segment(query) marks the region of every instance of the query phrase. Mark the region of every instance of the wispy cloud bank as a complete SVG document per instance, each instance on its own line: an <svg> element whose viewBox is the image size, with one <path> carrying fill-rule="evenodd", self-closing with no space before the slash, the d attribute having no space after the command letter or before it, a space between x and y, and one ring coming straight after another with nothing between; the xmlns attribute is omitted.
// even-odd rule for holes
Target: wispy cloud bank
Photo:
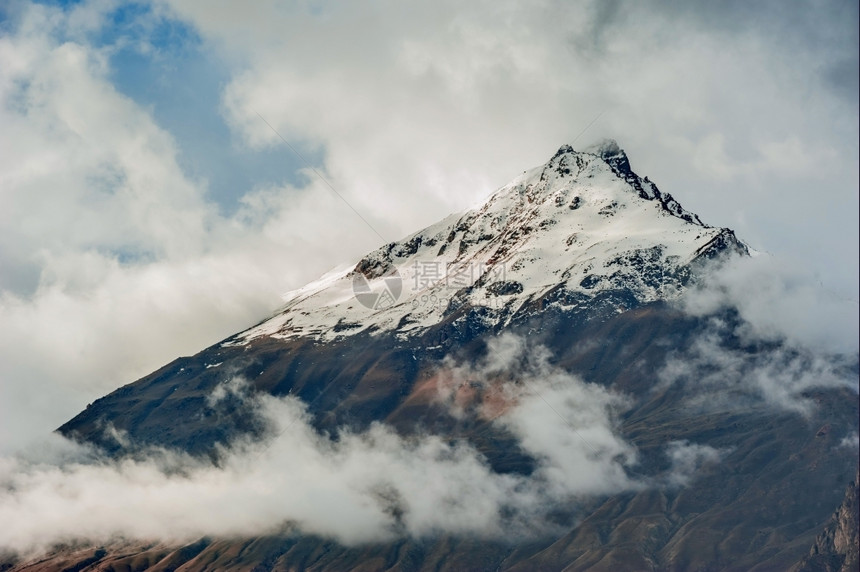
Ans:
<svg viewBox="0 0 860 572"><path fill-rule="evenodd" d="M468 444L453 444L437 436L403 438L379 423L362 433L342 433L335 442L314 432L300 402L260 397L259 404L279 436L266 443L238 443L225 453L218 468L176 453L160 452L146 459L95 463L39 464L4 458L0 478L0 519L17 524L0 532L0 546L26 552L42 550L57 542L79 540L103 542L118 538L157 539L176 542L206 535L223 536L274 533L295 527L304 532L332 537L347 544L390 539L402 535L424 536L442 532L498 537L514 532L525 533L531 525L542 526L538 519L552 497L532 478L494 473L480 454ZM566 494L594 492L595 483L575 479L563 487ZM600 483L599 488L609 493L618 483ZM577 472L588 473L594 467L580 467Z"/></svg>
<svg viewBox="0 0 860 572"><path fill-rule="evenodd" d="M217 466L174 451L154 450L120 461L102 459L90 449L58 444L38 457L0 457L0 521L17 523L0 531L0 547L32 554L58 543L79 540L106 542L120 538L180 542L203 536L247 536L296 530L331 537L347 544L449 533L491 538L538 536L556 529L547 515L579 499L655 486L687 485L702 464L717 462L721 453L709 447L686 443L667 443L668 473L651 477L631 476L628 471L637 465L637 450L620 436L616 416L626 405L626 399L550 366L547 351L528 347L522 339L507 335L490 342L486 358L476 367L449 362L443 368L440 399L460 409L460 415L479 415L513 434L518 447L537 462L531 474L498 474L470 443L433 435L401 436L380 422L361 432L342 431L335 440L314 430L304 405L297 400L250 393L242 379L226 379L206 405L215 409L226 399L240 399L262 415L270 427L270 437L262 441L238 440L223 450ZM481 399L454 405L454 394L465 380L482 391Z"/></svg>
<svg viewBox="0 0 860 572"><path fill-rule="evenodd" d="M790 258L758 253L751 257L733 257L717 262L695 287L686 292L682 301L683 310L693 315L702 316L730 308L737 310L744 324L735 332L747 340L784 341L826 353L841 354L857 353L860 348L860 326L858 322L858 299L836 293L826 288L811 271Z"/></svg>
<svg viewBox="0 0 860 572"><path fill-rule="evenodd" d="M807 416L813 412L815 402L807 395L811 390L843 388L857 392L858 342L857 301L839 296L825 289L810 275L770 255L758 254L752 257L732 257L714 262L676 302L687 314L704 319L705 326L689 343L687 347L672 354L658 373L658 389L677 383L688 389L687 403L697 407L722 409L743 408L765 404L774 408Z"/></svg>

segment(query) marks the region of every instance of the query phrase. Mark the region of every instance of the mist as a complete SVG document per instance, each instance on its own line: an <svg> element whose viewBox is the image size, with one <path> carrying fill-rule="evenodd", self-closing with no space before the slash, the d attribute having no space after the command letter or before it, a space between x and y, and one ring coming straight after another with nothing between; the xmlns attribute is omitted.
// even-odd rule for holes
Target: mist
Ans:
<svg viewBox="0 0 860 572"><path fill-rule="evenodd" d="M706 325L683 351L672 352L657 374L656 390L678 383L688 389L687 403L690 407L709 410L734 410L764 406L770 409L811 417L816 407L808 392L814 389L845 389L857 393L860 389L857 376L860 365L857 301L840 296L822 286L813 275L782 257L755 252L749 257L728 257L714 261L705 268L692 285L671 303L687 314L703 319Z"/></svg>
<svg viewBox="0 0 860 572"><path fill-rule="evenodd" d="M215 408L228 396L241 399L263 417L269 428L268 437L258 442L243 437L221 448L217 464L175 451L152 448L118 460L56 436L28 454L0 457L0 521L16 523L0 531L0 547L32 557L60 543L132 540L187 542L203 536L238 537L296 532L323 536L350 545L409 537L421 539L447 533L497 539L539 537L558 530L559 523L547 517L562 503L573 506L585 499L654 487L683 485L691 481L703 464L717 462L723 453L706 445L672 442L665 445L670 467L664 474L648 477L635 474L638 451L620 435L618 416L629 404L629 399L551 366L549 352L508 334L490 341L485 358L476 364L461 364L447 358L439 367L435 399L451 408L451 415L479 415L511 433L521 450L537 461L531 474L498 474L472 445L430 434L403 436L379 422L362 432L342 430L335 436L315 432L305 405L296 398L255 394L243 379L229 376L212 393L206 407ZM465 382L485 388L492 398L473 401L456 398Z"/></svg>

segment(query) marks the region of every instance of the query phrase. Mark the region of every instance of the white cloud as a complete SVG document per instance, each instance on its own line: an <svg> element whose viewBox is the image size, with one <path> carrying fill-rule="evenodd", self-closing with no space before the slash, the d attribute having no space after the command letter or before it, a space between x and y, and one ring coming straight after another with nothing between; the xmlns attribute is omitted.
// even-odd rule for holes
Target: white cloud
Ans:
<svg viewBox="0 0 860 572"><path fill-rule="evenodd" d="M761 254L750 257L734 257L721 262L710 269L694 288L687 291L681 301L683 309L692 315L702 316L728 308L735 308L745 323L739 332L748 339L781 340L827 353L855 354L860 346L860 326L858 322L858 300L844 297L828 289L806 269L790 259Z"/></svg>
<svg viewBox="0 0 860 572"><path fill-rule="evenodd" d="M674 304L687 314L701 318L706 326L691 338L687 347L671 355L658 374L658 388L681 383L688 391L687 402L692 408L710 410L744 409L763 405L808 416L812 414L816 405L806 394L813 389L839 388L860 391L856 376L858 340L857 300L843 297L827 289L802 267L772 255L755 252L749 257L732 257L712 261Z"/></svg>
<svg viewBox="0 0 860 572"><path fill-rule="evenodd" d="M596 2L526 4L517 2L402 4L327 6L257 4L254 10L193 0L165 2L200 30L213 47L241 62L224 94L225 113L238 135L251 145L280 144L257 114L265 116L284 136L323 145L327 168L337 188L388 234L403 234L471 202L523 169L541 162L562 142L570 141L602 111L606 112L580 144L603 134L618 138L638 168L712 223L733 227L767 250L794 253L830 286L846 292L857 291L856 240L843 241L845 233L857 237L857 128L843 118L856 115L856 106L813 80L838 55L843 58L850 42L819 44L784 40L791 37L849 33L826 23L842 21L835 6L799 5L797 11L815 13L800 23L760 8L774 28L747 26L757 15L710 8L712 20L667 2L622 2L608 8ZM781 26L801 26L797 34L788 34Z"/></svg>
<svg viewBox="0 0 860 572"><path fill-rule="evenodd" d="M717 449L707 445L697 444L686 441L671 441L666 448L666 452L671 464L671 468L666 478L668 484L674 486L684 486L688 485L696 473L700 471L704 466L717 464L731 451L728 449Z"/></svg>
<svg viewBox="0 0 860 572"><path fill-rule="evenodd" d="M858 383L854 372L857 356L826 353L784 343L778 344L754 340L739 344L732 340L733 327L718 319L712 319L708 330L698 333L687 348L671 356L658 373L658 389L674 384L680 384L685 388L687 404L694 409L702 409L707 411L742 410L764 404L773 408L809 416L815 408L814 400L804 395L812 389L845 388L858 392Z"/></svg>
<svg viewBox="0 0 860 572"><path fill-rule="evenodd" d="M856 432L854 432L848 435L847 435L840 440L839 447L845 447L850 448L856 451L856 450L860 449L860 435Z"/></svg>
<svg viewBox="0 0 860 572"><path fill-rule="evenodd" d="M179 152L170 134L154 123L149 113L115 90L109 80L105 49L88 45L86 32L104 24L105 7L96 3L83 3L66 12L46 6L20 4L19 20L0 39L0 121L5 126L0 135L0 270L0 417L0 451L20 447L57 427L95 398L156 369L177 356L190 354L259 320L281 303L281 293L321 274L337 262L352 259L375 243L360 222L326 214L343 213L344 205L314 178L304 190L271 186L248 194L235 217L225 220L205 198L205 185L187 177L176 163Z"/></svg>
<svg viewBox="0 0 860 572"><path fill-rule="evenodd" d="M228 377L213 392L206 405L217 409L224 398L239 399L259 413L269 427L269 437L261 441L239 439L223 449L217 467L179 452L153 449L124 460L106 460L94 451L56 437L23 455L0 457L0 521L17 523L0 531L0 548L32 557L56 543L82 541L105 543L113 539L182 542L205 536L251 536L293 529L332 538L349 545L405 537L422 538L441 533L464 534L482 538L527 538L557 531L546 516L589 497L651 487L686 486L703 466L719 462L726 451L687 442L667 443L670 468L662 475L630 477L627 472L637 464L637 450L620 436L616 415L629 405L625 398L550 366L548 351L507 334L490 342L486 358L476 365L448 362L439 375L447 387L461 392L457 381L482 388L480 399L460 402L470 408L469 415L479 415L512 434L521 450L536 460L531 474L493 472L484 456L469 444L434 435L401 436L380 422L361 432L341 431L335 439L316 433L304 404L294 398L254 394L242 379ZM514 360L499 361L510 348L515 348ZM452 393L441 392L440 399L453 404Z"/></svg>
<svg viewBox="0 0 860 572"><path fill-rule="evenodd" d="M542 533L544 512L579 495L600 494L644 486L627 478L620 464L635 461L635 451L616 436L607 409L617 400L601 389L558 374L558 379L542 385L531 379L532 390L544 392L540 401L523 393L498 422L514 432L525 451L538 457L538 470L530 476L495 474L481 455L467 443L452 444L437 436L402 437L380 423L361 433L342 432L335 441L315 433L302 403L294 399L246 395L247 386L231 380L212 396L211 407L228 393L248 401L267 418L276 437L263 442L238 442L225 452L217 468L179 453L155 450L144 460L82 462L64 451L60 463L46 452L39 459L0 458L0 520L17 524L0 532L0 547L33 554L56 542L82 540L104 542L116 537L181 541L204 535L260 535L292 526L351 544L406 535L422 537L440 532L471 534L486 537ZM552 400L569 421L552 416L543 399ZM578 426L575 435L568 423Z"/></svg>
<svg viewBox="0 0 860 572"><path fill-rule="evenodd" d="M636 449L622 438L616 416L631 405L625 397L594 384L585 383L579 378L551 365L549 352L545 348L528 343L524 338L506 333L490 340L485 357L477 364L455 364L448 360L435 380L439 400L450 408L455 416L474 414L493 420L512 433L518 440L522 449L541 462L536 475L555 496L563 496L572 489L581 492L599 493L642 486L629 477L626 470L636 465L638 458Z"/></svg>

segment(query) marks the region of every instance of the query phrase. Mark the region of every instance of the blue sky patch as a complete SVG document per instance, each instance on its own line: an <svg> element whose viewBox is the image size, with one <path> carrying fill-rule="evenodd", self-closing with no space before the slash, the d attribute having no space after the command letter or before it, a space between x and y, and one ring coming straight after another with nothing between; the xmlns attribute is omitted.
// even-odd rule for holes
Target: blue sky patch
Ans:
<svg viewBox="0 0 860 572"><path fill-rule="evenodd" d="M236 211L242 195L257 187L288 183L300 185L307 181L298 171L305 166L286 145L257 150L247 148L230 130L220 112L222 90L230 79L229 69L207 47L193 28L181 21L155 15L148 3L131 2L123 4L109 15L108 23L91 40L94 46L110 49L110 79L116 89L150 112L158 125L172 134L180 151L178 162L187 175L194 179L208 181L207 197L216 203L223 214L229 215ZM306 145L290 141L315 167L322 163L322 154ZM52 1L45 4L67 7L79 3L75 1Z"/></svg>

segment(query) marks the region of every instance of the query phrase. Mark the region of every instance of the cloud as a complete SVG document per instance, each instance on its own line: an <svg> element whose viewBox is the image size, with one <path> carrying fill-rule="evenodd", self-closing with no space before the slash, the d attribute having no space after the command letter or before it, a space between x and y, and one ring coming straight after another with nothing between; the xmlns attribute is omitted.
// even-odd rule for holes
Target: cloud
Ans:
<svg viewBox="0 0 860 572"><path fill-rule="evenodd" d="M620 140L637 166L707 220L734 228L767 250L793 253L820 272L827 283L843 290L856 290L856 248L842 239L845 230L856 236L857 130L843 118L856 115L856 98L845 99L823 82L810 81L837 59L857 61L852 20L841 2L802 2L789 11L732 3L699 11L675 2L481 3L377 4L372 11L356 5L320 8L259 6L255 11L191 0L168 1L179 18L191 23L214 48L243 61L224 92L224 111L237 135L254 147L281 144L259 117L260 113L289 139L310 141L325 148L325 164L337 188L384 230L405 233L483 196L527 166L541 163L563 141L569 141L602 112L606 112L579 144L606 134ZM809 200L817 212L810 217Z"/></svg>
<svg viewBox="0 0 860 572"><path fill-rule="evenodd" d="M625 398L550 366L547 351L506 334L490 342L485 359L476 366L449 361L443 368L449 381L467 379L482 387L482 399L473 401L469 415L479 415L513 435L519 448L537 462L531 474L493 472L484 456L467 442L429 434L402 436L380 422L361 432L342 430L335 438L315 431L304 403L292 397L278 398L253 392L242 379L228 377L213 392L206 406L218 409L226 399L239 400L260 414L268 426L268 436L260 441L240 438L222 449L217 466L175 450L149 449L124 459L105 459L89 447L71 444L58 437L24 455L0 457L0 520L17 524L0 530L0 548L32 557L57 543L81 541L105 543L116 539L185 542L203 536L250 536L293 531L321 535L349 545L406 537L425 538L440 534L461 534L494 539L535 537L558 530L548 515L557 514L559 506L573 507L584 498L658 486L686 486L702 466L719 461L725 452L688 442L666 444L671 467L664 475L631 477L627 472L637 464L637 450L620 436L617 416L628 404ZM518 348L511 362L509 348Z"/></svg>
<svg viewBox="0 0 860 572"><path fill-rule="evenodd" d="M757 253L752 257L733 257L720 262L709 270L696 285L685 293L681 301L682 308L691 315L703 316L728 308L735 308L743 321L738 333L748 340L784 341L826 353L847 354L857 353L860 342L860 327L858 323L858 299L844 297L828 289L807 269L788 258Z"/></svg>
<svg viewBox="0 0 860 572"><path fill-rule="evenodd" d="M679 383L690 393L686 403L692 408L713 411L745 409L765 405L777 409L809 416L815 408L814 401L805 394L813 389L842 388L858 391L856 375L856 357L824 355L794 348L738 347L726 342L726 333L721 325L715 324L714 331L704 333L697 337L686 351L670 357L658 373L659 389Z"/></svg>
<svg viewBox="0 0 860 572"><path fill-rule="evenodd" d="M859 391L856 373L858 361L856 302L839 298L813 282L803 273L785 266L771 256L759 255L752 257L735 257L717 261L704 271L696 283L682 294L675 303L688 314L700 318L705 326L693 336L685 347L672 353L658 373L657 391L677 383L687 390L687 404L695 409L722 410L765 406L809 416L815 408L814 401L806 394L813 389L841 388Z"/></svg>
<svg viewBox="0 0 860 572"><path fill-rule="evenodd" d="M671 464L671 468L666 478L666 482L671 486L688 486L693 476L701 470L703 466L719 463L732 450L728 449L717 449L708 445L690 443L684 440L670 442L665 449Z"/></svg>
<svg viewBox="0 0 860 572"><path fill-rule="evenodd" d="M111 3L84 3L66 9L18 2L0 37L0 119L4 126L0 139L0 197L4 206L0 214L0 404L0 451L19 449L57 427L97 397L150 372L179 355L188 355L260 320L281 303L281 293L316 277L338 262L354 258L372 244L360 222L325 215L346 207L314 178L302 189L273 184L246 192L235 215L226 219L206 198L206 184L188 177L179 165L180 151L170 133L155 123L150 113L116 90L109 80L109 47L94 47L88 37L110 23Z"/></svg>
<svg viewBox="0 0 860 572"><path fill-rule="evenodd" d="M454 364L449 358L436 378L438 399L450 408L454 416L476 415L492 420L515 436L522 449L540 462L535 478L544 480L553 497L569 495L571 489L594 494L641 486L628 476L627 471L638 463L638 451L621 437L618 415L630 406L628 398L597 385L586 383L576 376L551 365L549 352L544 347L531 345L521 337L506 333L489 340L486 354L477 364Z"/></svg>
<svg viewBox="0 0 860 572"><path fill-rule="evenodd" d="M860 446L860 437L856 431L850 434L843 437L839 444L839 447L847 447L857 451Z"/></svg>
<svg viewBox="0 0 860 572"><path fill-rule="evenodd" d="M21 552L38 552L56 542L83 540L105 542L119 537L181 541L204 535L226 536L273 533L296 525L301 531L333 537L347 544L389 539L405 534L419 537L441 532L496 536L508 533L501 511L516 510L520 519L541 508L533 504L547 501L529 487L528 478L494 474L480 454L466 444L452 444L439 437L404 438L378 423L362 434L343 433L334 441L313 432L303 405L296 400L259 397L257 402L278 436L265 443L239 442L225 454L218 468L175 452L161 451L147 459L95 463L35 464L4 457L0 469L0 518L17 524L0 532L0 546Z"/></svg>

